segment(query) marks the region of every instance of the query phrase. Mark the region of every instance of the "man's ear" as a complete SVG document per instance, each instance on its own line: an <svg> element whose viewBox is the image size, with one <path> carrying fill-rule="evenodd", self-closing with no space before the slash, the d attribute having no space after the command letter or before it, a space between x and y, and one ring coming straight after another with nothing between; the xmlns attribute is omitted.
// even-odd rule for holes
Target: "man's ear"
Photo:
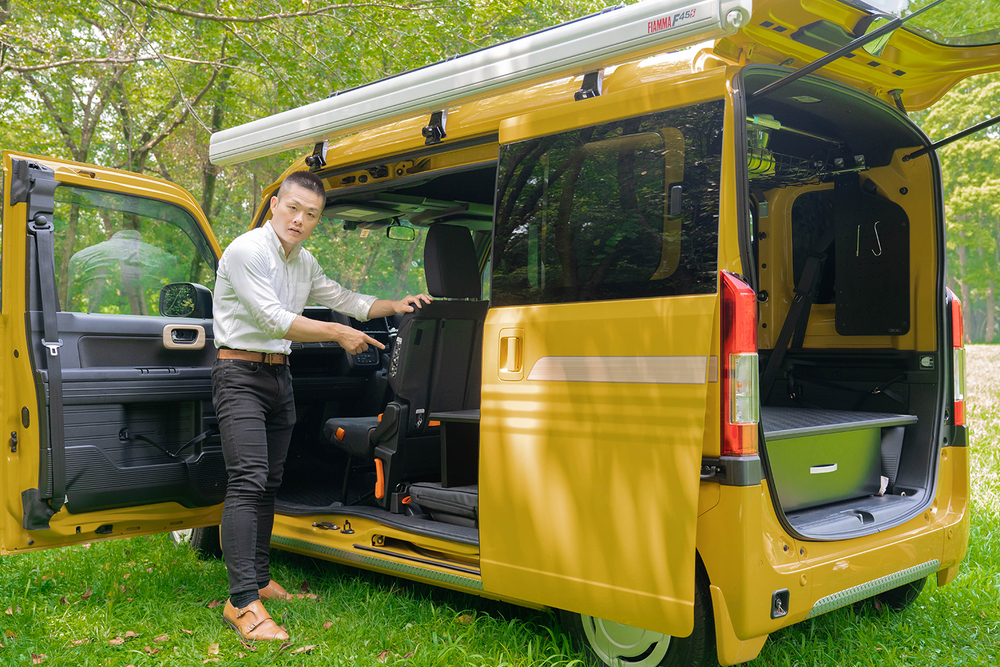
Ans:
<svg viewBox="0 0 1000 667"><path fill-rule="evenodd" d="M276 196L272 196L271 198L269 208L273 214L276 210L278 203L278 197Z"/></svg>

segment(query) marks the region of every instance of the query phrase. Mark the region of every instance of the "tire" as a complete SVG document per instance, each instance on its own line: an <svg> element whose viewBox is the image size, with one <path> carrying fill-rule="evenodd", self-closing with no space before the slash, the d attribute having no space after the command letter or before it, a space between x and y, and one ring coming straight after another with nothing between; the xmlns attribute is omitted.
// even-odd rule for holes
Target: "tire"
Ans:
<svg viewBox="0 0 1000 667"><path fill-rule="evenodd" d="M560 610L560 620L575 646L586 654L593 665L613 667L714 667L718 666L715 643L714 626L707 579L699 561L696 575L694 605L694 631L687 637L674 637L581 614Z"/></svg>
<svg viewBox="0 0 1000 667"><path fill-rule="evenodd" d="M927 577L914 581L876 595L872 598L873 602L877 601L891 610L896 611L902 611L911 605L917 598L920 594L926 583Z"/></svg>
<svg viewBox="0 0 1000 667"><path fill-rule="evenodd" d="M169 534L172 541L178 546L188 548L195 552L198 558L205 560L222 558L222 552L219 525L173 531Z"/></svg>

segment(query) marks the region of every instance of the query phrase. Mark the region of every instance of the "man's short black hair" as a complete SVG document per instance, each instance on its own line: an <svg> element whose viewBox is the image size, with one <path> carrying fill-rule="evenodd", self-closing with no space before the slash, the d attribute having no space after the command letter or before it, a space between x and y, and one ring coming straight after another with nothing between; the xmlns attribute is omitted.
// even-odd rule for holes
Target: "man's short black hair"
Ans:
<svg viewBox="0 0 1000 667"><path fill-rule="evenodd" d="M298 186L316 194L325 200L325 189L322 180L312 172L308 171L297 171L288 175L282 182L276 194L278 198L287 191L290 186Z"/></svg>

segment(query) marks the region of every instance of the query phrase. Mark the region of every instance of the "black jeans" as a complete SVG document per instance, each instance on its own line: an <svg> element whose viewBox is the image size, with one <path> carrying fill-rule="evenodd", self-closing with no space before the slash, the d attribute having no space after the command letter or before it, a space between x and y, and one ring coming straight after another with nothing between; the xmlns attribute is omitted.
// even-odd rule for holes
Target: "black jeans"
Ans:
<svg viewBox="0 0 1000 667"><path fill-rule="evenodd" d="M253 591L270 579L269 548L274 516L274 499L281 480L295 418L292 379L288 366L219 358L212 368L213 401L218 418L228 476L227 490L221 525L221 541L228 572L230 594Z"/></svg>

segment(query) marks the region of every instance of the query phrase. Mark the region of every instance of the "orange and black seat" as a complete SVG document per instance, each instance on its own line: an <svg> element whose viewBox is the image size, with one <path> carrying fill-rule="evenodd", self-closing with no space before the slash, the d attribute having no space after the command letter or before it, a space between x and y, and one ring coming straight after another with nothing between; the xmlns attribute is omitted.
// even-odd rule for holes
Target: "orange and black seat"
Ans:
<svg viewBox="0 0 1000 667"><path fill-rule="evenodd" d="M488 301L447 299L479 299L481 286L471 233L465 227L437 224L428 230L424 254L428 290L436 301L403 316L391 353L387 376L393 396L381 417L354 417L329 419L325 427L326 438L354 458L375 462L378 481L375 495L381 505L389 507L391 493L405 480L434 479L440 474L440 445L439 426L429 423L428 416L432 411L449 411L479 408L480 399L482 334Z"/></svg>

